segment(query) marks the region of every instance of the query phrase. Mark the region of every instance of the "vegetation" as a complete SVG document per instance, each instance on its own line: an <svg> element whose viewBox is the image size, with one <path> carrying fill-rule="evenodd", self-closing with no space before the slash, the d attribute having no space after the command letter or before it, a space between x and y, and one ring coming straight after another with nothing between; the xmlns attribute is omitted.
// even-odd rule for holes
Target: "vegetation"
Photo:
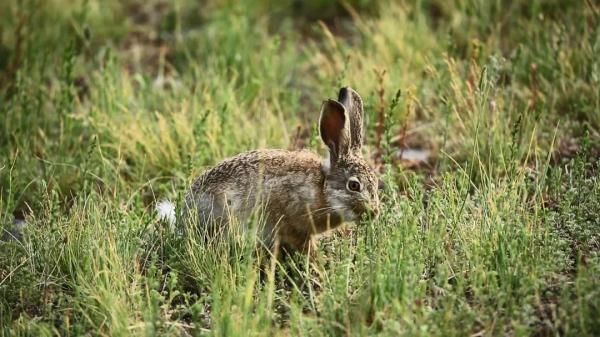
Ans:
<svg viewBox="0 0 600 337"><path fill-rule="evenodd" d="M600 7L595 1L527 0L270 1L7 0L0 4L0 238L0 334L8 336L82 335L121 335L322 336L336 335L429 336L590 336L600 334ZM299 255L261 268L254 239L233 234L230 239L208 244L193 232L183 236L155 217L154 205L161 199L179 200L196 175L226 157L251 148L310 148L324 153L315 128L319 105L345 84L353 87L365 98L368 155L388 185L381 199L385 206L379 218L348 227L321 240L317 263L312 267ZM410 152L424 154L417 160L404 155ZM23 220L23 234L15 228Z"/></svg>

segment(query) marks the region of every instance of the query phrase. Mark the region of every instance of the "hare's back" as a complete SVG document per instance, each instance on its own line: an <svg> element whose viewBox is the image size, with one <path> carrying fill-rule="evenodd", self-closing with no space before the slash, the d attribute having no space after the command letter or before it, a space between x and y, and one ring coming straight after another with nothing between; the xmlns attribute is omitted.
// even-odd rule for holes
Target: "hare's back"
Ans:
<svg viewBox="0 0 600 337"><path fill-rule="evenodd" d="M305 209L304 205L314 202L315 195L319 193L319 185L322 180L320 156L308 151L264 150L257 150L239 154L223 161L205 172L195 181L186 199L186 204L196 206L201 222L205 222L211 219L223 218L231 214L241 217L247 216L255 209L257 205L269 200L269 207L285 214L293 213L297 209Z"/></svg>
<svg viewBox="0 0 600 337"><path fill-rule="evenodd" d="M253 151L245 152L224 160L212 168L204 172L194 183L192 187L192 191L219 191L226 187L245 187L251 185L256 185L258 178L262 179L276 177L283 177L287 175L293 175L298 172L304 172L308 175L321 170L321 161L319 156L309 151L264 150L255 150Z"/></svg>

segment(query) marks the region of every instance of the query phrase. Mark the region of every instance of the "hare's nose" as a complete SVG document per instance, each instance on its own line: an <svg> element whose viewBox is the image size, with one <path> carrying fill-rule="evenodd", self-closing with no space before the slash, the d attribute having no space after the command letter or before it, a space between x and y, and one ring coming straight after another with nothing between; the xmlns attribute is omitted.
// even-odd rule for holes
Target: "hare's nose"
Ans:
<svg viewBox="0 0 600 337"><path fill-rule="evenodd" d="M379 207L376 205L369 205L367 208L367 212L366 212L370 217L377 218L379 214Z"/></svg>
<svg viewBox="0 0 600 337"><path fill-rule="evenodd" d="M377 217L379 216L380 211L378 206L374 206L376 207L373 207L372 211L374 216Z"/></svg>

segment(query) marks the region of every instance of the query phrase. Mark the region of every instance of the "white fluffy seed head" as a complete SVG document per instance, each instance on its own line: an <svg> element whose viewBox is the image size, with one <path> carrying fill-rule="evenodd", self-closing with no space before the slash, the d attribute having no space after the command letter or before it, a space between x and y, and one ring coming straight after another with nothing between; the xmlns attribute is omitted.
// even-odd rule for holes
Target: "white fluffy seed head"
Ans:
<svg viewBox="0 0 600 337"><path fill-rule="evenodd" d="M175 205L171 201L164 200L157 203L155 209L159 220L167 222L171 226L175 225L176 219Z"/></svg>

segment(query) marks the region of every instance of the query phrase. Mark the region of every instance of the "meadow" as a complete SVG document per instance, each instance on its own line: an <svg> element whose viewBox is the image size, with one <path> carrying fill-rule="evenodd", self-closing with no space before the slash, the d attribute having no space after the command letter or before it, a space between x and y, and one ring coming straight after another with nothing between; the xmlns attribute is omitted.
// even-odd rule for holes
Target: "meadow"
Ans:
<svg viewBox="0 0 600 337"><path fill-rule="evenodd" d="M593 0L388 0L308 1L156 0L0 0L0 336L20 336L596 336L600 333L600 6ZM316 126L321 102L346 84L360 92L365 104L366 136L364 153L386 184L380 217L348 226L321 239L315 264L310 265L300 254L262 268L254 237L235 235L209 245L192 230L183 235L156 217L155 204L163 199L179 203L196 176L226 157L255 148L311 149L325 155Z"/></svg>

